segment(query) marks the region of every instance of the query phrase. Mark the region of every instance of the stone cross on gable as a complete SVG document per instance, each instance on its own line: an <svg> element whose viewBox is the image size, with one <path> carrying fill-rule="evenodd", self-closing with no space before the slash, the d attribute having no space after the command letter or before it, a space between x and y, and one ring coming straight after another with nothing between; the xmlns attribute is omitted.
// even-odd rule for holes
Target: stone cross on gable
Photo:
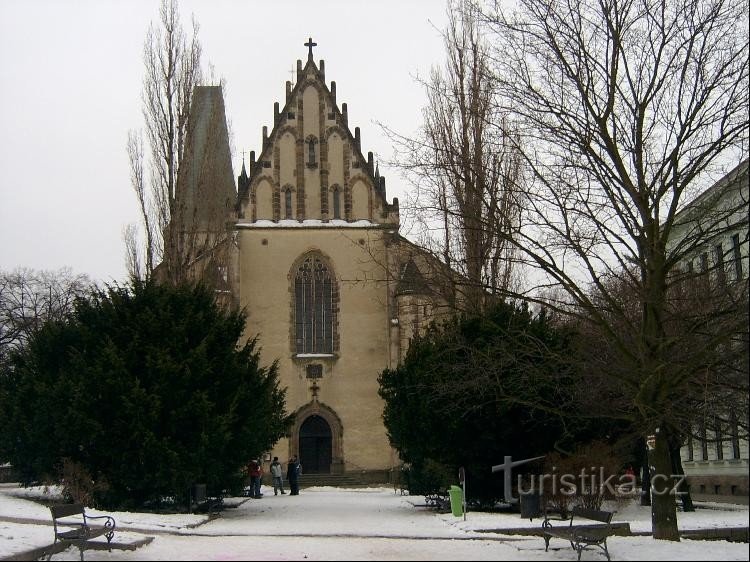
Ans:
<svg viewBox="0 0 750 562"><path fill-rule="evenodd" d="M313 52L312 50L314 46L317 46L317 43L313 42L312 38L310 37L307 43L303 45L309 48L309 50L308 59L312 60L313 56Z"/></svg>

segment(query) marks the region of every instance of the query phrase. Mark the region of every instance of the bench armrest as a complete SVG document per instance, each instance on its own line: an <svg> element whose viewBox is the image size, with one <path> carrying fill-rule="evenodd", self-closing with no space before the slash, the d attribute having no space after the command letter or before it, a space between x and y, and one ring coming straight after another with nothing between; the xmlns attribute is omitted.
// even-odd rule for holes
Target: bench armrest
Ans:
<svg viewBox="0 0 750 562"><path fill-rule="evenodd" d="M103 523L105 527L110 527L114 529L116 525L115 521L113 517L107 515L99 516L93 516L85 515L85 519L88 521L90 519L105 519L107 520Z"/></svg>
<svg viewBox="0 0 750 562"><path fill-rule="evenodd" d="M551 521L570 521L572 524L572 518L568 518L564 517L558 513L554 515L550 515L550 513L545 510L544 515L544 519L542 523L543 528L552 528Z"/></svg>

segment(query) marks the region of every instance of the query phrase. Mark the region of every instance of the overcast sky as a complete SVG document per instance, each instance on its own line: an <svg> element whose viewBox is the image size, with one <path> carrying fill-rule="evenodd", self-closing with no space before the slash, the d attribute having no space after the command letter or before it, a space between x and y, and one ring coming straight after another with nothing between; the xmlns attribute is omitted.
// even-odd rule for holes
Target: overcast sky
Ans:
<svg viewBox="0 0 750 562"><path fill-rule="evenodd" d="M142 127L140 98L143 42L150 22L158 19L159 0L0 0L0 269L9 270L19 266L40 269L67 267L101 281L125 279L123 228L139 218L130 183L125 145L129 129ZM326 60L326 82L337 81L337 103L347 102L350 128L361 127L363 152L373 151L381 160L381 172L387 176L388 198L403 198L408 186L382 162L393 156L390 144L374 121L380 121L406 134L418 128L425 95L413 76L425 74L444 57L440 32L446 19L443 0L318 1L182 0L180 10L186 30L192 13L198 21L205 63L212 62L217 75L226 78L225 100L233 134L235 176L240 172L242 150L259 152L263 124L272 127L274 101L284 102L285 83L299 58L306 61L308 36L319 44L314 51L315 61Z"/></svg>

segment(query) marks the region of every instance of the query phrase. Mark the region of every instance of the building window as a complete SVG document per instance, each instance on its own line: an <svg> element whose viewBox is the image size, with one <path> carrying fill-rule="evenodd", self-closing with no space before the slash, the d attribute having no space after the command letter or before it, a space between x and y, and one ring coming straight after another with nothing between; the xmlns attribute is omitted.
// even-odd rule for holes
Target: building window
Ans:
<svg viewBox="0 0 750 562"><path fill-rule="evenodd" d="M732 411L730 416L732 453L732 459L740 459L741 455L739 433L739 427L736 412Z"/></svg>
<svg viewBox="0 0 750 562"><path fill-rule="evenodd" d="M723 453L723 436L721 422L718 418L717 420L716 418L714 426L716 455L716 460L723 460L724 456Z"/></svg>
<svg viewBox="0 0 750 562"><path fill-rule="evenodd" d="M705 461L708 460L708 445L706 427L705 423L701 422L700 431L701 453L701 459Z"/></svg>
<svg viewBox="0 0 750 562"><path fill-rule="evenodd" d="M306 141L308 146L308 156L307 167L317 167L316 149L317 139L311 135Z"/></svg>
<svg viewBox="0 0 750 562"><path fill-rule="evenodd" d="M335 286L332 273L320 257L310 256L304 260L295 273L295 312L295 348L297 354L317 353L332 354L334 350L334 334L335 322L333 305Z"/></svg>
<svg viewBox="0 0 750 562"><path fill-rule="evenodd" d="M333 191L333 219L341 219L341 193L338 187L335 187Z"/></svg>
<svg viewBox="0 0 750 562"><path fill-rule="evenodd" d="M284 219L292 219L293 217L292 193L291 189L287 189L284 191L285 205L285 212Z"/></svg>
<svg viewBox="0 0 750 562"><path fill-rule="evenodd" d="M740 244L740 239L739 234L734 234L732 237L732 246L735 277L736 280L741 280L743 277Z"/></svg>
<svg viewBox="0 0 750 562"><path fill-rule="evenodd" d="M687 461L694 461L693 439L692 434L689 434L687 440Z"/></svg>
<svg viewBox="0 0 750 562"><path fill-rule="evenodd" d="M708 253L704 252L700 254L700 267L701 273L704 273L708 271Z"/></svg>
<svg viewBox="0 0 750 562"><path fill-rule="evenodd" d="M715 259L717 275L717 279L720 284L725 284L726 278L724 260L723 247L721 243L720 243L715 246Z"/></svg>

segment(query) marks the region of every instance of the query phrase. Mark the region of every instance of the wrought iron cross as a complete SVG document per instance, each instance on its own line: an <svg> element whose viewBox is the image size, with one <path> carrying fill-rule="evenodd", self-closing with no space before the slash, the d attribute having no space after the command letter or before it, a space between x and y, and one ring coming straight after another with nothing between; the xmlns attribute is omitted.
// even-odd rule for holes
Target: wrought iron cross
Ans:
<svg viewBox="0 0 750 562"><path fill-rule="evenodd" d="M317 401L318 397L318 392L320 388L315 380L310 388L312 392L312 396L315 401Z"/></svg>
<svg viewBox="0 0 750 562"><path fill-rule="evenodd" d="M304 44L304 46L308 47L309 51L308 58L310 59L314 58L313 57L312 47L317 46L317 43L313 42L312 38L310 37L308 42Z"/></svg>

